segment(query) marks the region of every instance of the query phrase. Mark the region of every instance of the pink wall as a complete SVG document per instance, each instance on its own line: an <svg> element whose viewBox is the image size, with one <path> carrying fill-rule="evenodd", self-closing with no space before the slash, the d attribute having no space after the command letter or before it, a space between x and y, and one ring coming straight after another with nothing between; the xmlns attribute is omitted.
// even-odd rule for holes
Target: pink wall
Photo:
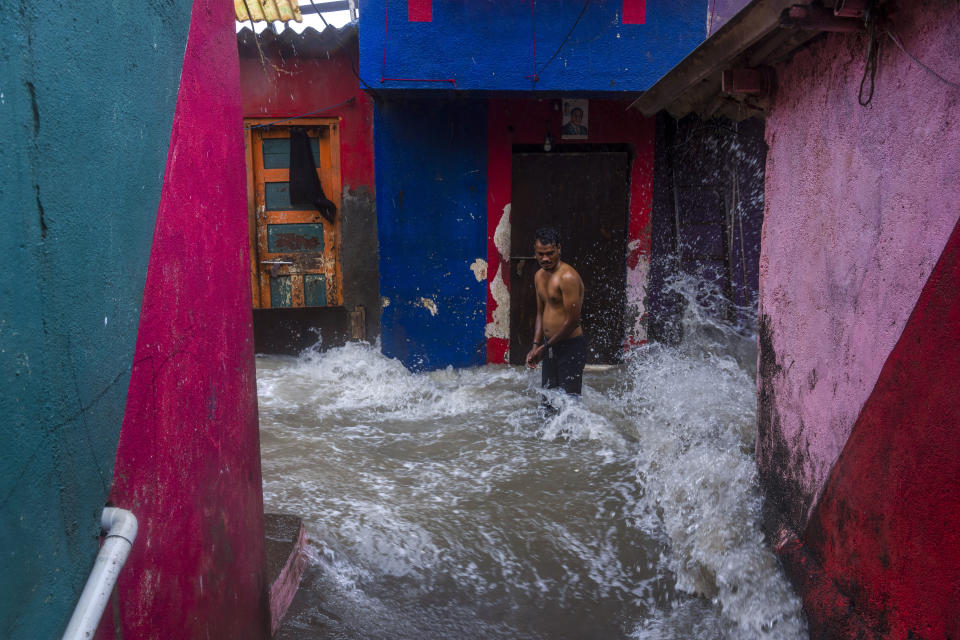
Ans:
<svg viewBox="0 0 960 640"><path fill-rule="evenodd" d="M543 144L547 128L556 142L560 142L561 113L553 109L554 99L492 99L489 103L488 141L487 254L487 360L493 363L505 363L509 346L509 207L511 200L512 144ZM636 316L636 322L627 328L626 342L632 344L646 341L643 305L649 267L650 220L652 197L654 137L654 121L641 115L638 110L628 109L630 101L610 100L589 100L590 136L586 144L632 144L635 151L630 176L627 271L627 302Z"/></svg>
<svg viewBox="0 0 960 640"><path fill-rule="evenodd" d="M264 638L269 631L257 410L251 322L243 136L240 102L240 80L232 4L207 0L195 0L147 276L126 410L117 453L111 501L134 512L140 523L140 532L119 582L119 614L124 638Z"/></svg>
<svg viewBox="0 0 960 640"><path fill-rule="evenodd" d="M801 532L894 344L898 341L923 287L942 252L960 211L960 129L957 125L959 94L921 69L887 39L883 41L875 96L869 108L858 105L857 92L864 66L865 37L833 33L777 68L778 91L767 121L766 207L760 264L761 351L759 466L788 526ZM929 0L894 13L891 24L909 51L942 74L956 76L956 52L960 47L958 14L945 3Z"/></svg>
<svg viewBox="0 0 960 640"><path fill-rule="evenodd" d="M924 638L928 640L960 637L960 494L960 450L957 446L960 415L958 392L960 369L960 227L958 223L899 340L882 369L876 387L861 412L843 452L836 463L804 537L816 557L867 626L883 630L884 639ZM845 612L829 611L828 624Z"/></svg>
<svg viewBox="0 0 960 640"><path fill-rule="evenodd" d="M767 121L766 205L760 269L760 322L758 467L767 502L767 526L780 533L779 551L804 600L813 638L960 638L960 520L957 381L960 377L960 116L960 92L927 73L887 39L883 40L875 95L869 108L857 104L865 41L863 36L829 35L777 68L778 91ZM960 49L960 15L951 3L929 0L901 5L889 22L910 53L957 82L956 52Z"/></svg>

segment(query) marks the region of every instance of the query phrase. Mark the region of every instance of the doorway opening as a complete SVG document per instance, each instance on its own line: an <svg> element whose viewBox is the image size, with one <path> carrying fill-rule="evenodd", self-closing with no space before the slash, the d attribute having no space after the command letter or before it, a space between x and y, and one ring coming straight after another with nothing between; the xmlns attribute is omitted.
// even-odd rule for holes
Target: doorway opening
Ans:
<svg viewBox="0 0 960 640"><path fill-rule="evenodd" d="M626 298L626 267L630 155L628 145L562 145L557 152L546 153L534 147L515 146L513 150L511 188L510 303L510 364L522 364L532 341L537 308L533 279L538 267L532 251L536 229L553 225L561 234L561 258L577 270L584 282L585 292L581 324L587 339L587 364L612 364L620 362L624 343Z"/></svg>

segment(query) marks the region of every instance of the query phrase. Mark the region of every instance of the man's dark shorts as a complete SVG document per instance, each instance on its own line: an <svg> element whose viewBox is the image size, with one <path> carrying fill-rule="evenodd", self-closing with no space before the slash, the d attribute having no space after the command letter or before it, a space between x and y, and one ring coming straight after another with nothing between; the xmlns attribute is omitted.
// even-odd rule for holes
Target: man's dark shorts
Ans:
<svg viewBox="0 0 960 640"><path fill-rule="evenodd" d="M568 393L580 395L582 390L582 379L585 362L586 350L586 338L582 335L559 342L548 348L542 363L542 387L546 389L553 388L561 388Z"/></svg>

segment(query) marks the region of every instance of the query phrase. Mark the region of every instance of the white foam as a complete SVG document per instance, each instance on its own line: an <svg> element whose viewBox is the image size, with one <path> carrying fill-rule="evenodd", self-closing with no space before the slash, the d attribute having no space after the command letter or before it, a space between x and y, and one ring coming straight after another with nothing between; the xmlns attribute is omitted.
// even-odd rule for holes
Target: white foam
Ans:
<svg viewBox="0 0 960 640"><path fill-rule="evenodd" d="M805 636L801 609L759 531L759 499L752 450L756 424L749 313L741 327L716 322L716 293L696 280L671 284L687 301L684 342L676 348L645 346L630 353L625 366L586 374L582 402L551 392L547 397L560 411L550 419L540 418L539 372L499 365L415 375L371 346L358 343L294 358L258 357L265 498L268 508L304 514L321 552L314 558L332 578L326 585L346 626L380 629L368 637L417 638L427 630L459 637L542 637L553 624L582 625L580 611L604 611L603 624L638 638L776 638L786 640ZM432 608L437 601L465 603L441 616ZM484 611L520 612L494 624ZM351 609L361 595L376 603ZM376 622L358 622L375 610Z"/></svg>

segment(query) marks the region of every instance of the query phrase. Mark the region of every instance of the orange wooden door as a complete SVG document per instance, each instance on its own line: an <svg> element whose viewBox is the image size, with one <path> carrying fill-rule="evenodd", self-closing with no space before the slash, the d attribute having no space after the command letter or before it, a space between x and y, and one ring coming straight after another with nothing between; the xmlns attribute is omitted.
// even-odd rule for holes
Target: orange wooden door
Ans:
<svg viewBox="0 0 960 640"><path fill-rule="evenodd" d="M341 275L339 259L341 196L338 125L336 119L296 120L286 125L248 129L248 175L252 188L251 250L255 308L290 308L320 306L337 306L342 304ZM336 205L337 213L332 224L317 211L291 205L289 197L289 164L290 146L289 125L306 127L319 177L326 197Z"/></svg>

